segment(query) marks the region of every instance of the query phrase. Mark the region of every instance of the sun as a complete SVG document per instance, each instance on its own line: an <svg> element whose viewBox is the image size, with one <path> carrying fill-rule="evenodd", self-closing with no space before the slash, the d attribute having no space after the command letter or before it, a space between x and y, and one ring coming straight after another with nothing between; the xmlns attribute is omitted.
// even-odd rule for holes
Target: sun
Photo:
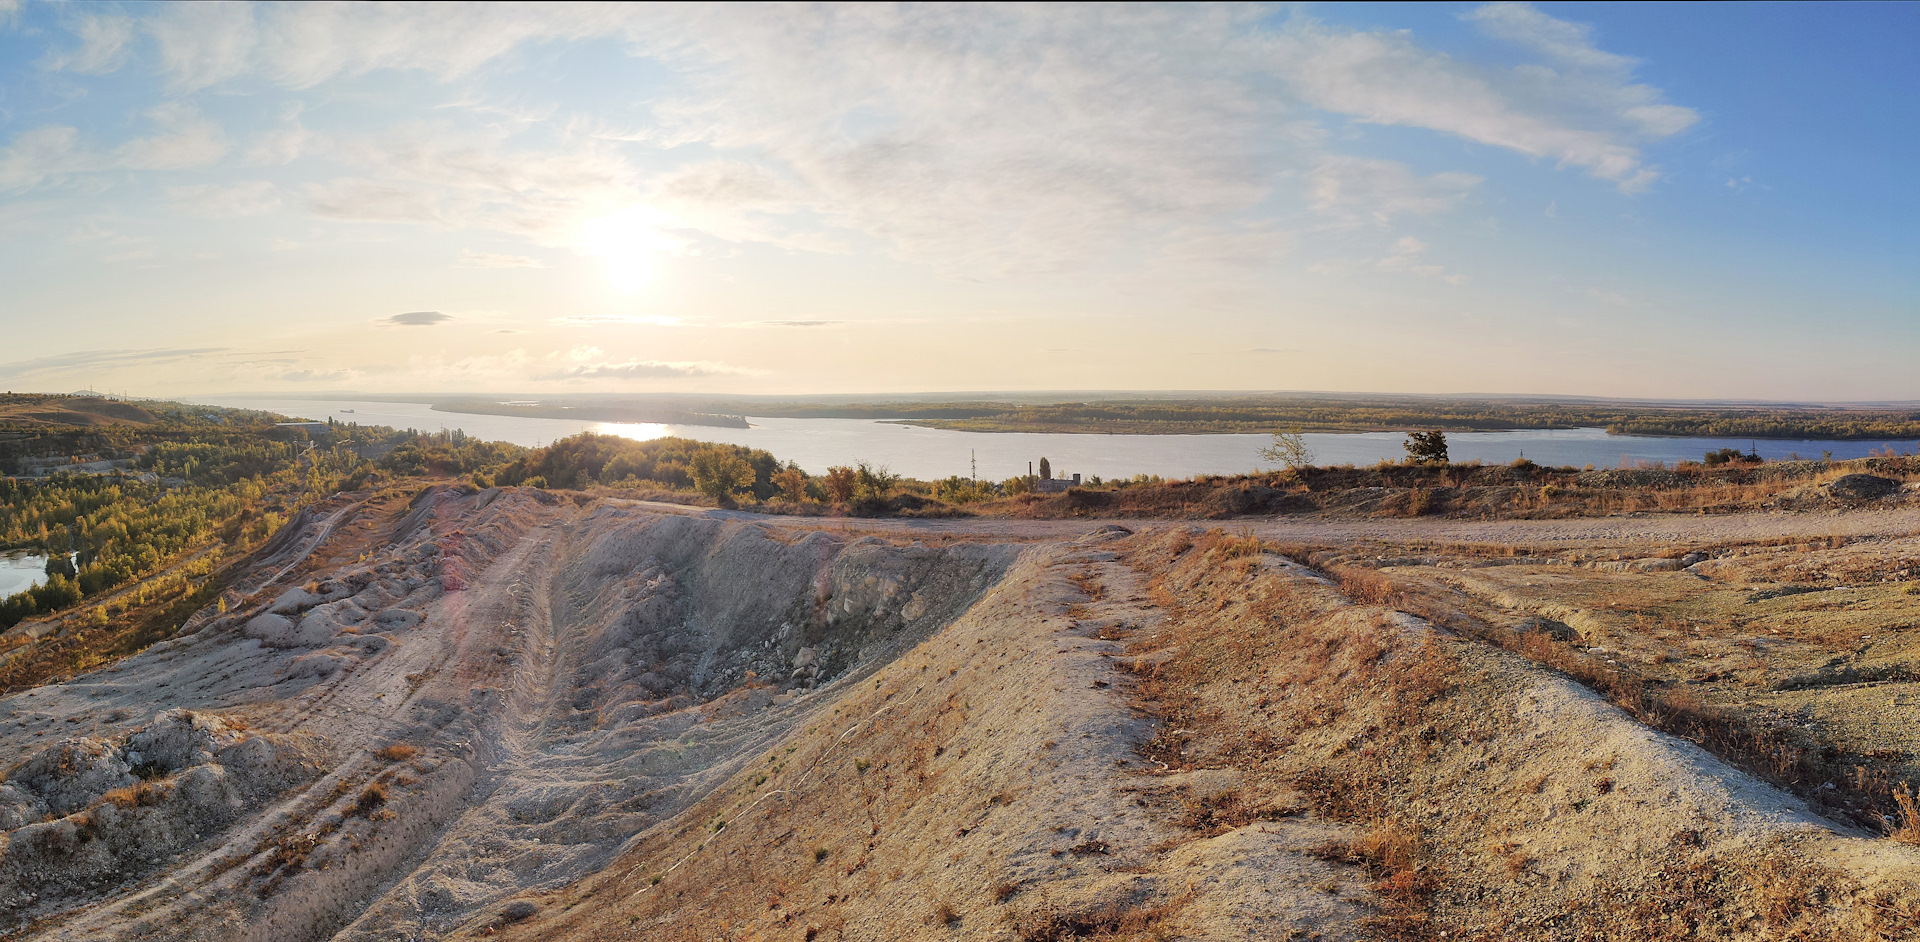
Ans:
<svg viewBox="0 0 1920 942"><path fill-rule="evenodd" d="M660 216L646 207L634 206L588 220L580 226L578 246L581 252L603 259L610 284L621 293L634 293L648 285L654 277L658 254L669 245L658 229Z"/></svg>

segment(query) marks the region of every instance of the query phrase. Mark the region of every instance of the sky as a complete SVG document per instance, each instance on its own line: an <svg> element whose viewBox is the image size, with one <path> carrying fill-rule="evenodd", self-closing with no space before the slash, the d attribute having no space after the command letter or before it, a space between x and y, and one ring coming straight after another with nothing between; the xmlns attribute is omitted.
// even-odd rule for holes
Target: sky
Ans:
<svg viewBox="0 0 1920 942"><path fill-rule="evenodd" d="M1492 4L941 6L56 4L0 0L0 387L160 396L361 391L847 393L1002 390L1301 390L1853 401L1919 400L1920 180L1910 166L1920 132L1920 5Z"/></svg>

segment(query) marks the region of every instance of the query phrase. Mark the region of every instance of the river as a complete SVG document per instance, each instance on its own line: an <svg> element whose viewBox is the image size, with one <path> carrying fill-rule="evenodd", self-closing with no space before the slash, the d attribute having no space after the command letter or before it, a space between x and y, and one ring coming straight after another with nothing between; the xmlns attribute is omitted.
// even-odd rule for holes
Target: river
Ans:
<svg viewBox="0 0 1920 942"><path fill-rule="evenodd" d="M831 466L866 460L913 478L932 479L973 473L969 462L977 460L979 477L994 481L1027 473L1028 464L1046 456L1058 477L1076 473L1114 478L1145 474L1173 477L1249 472L1266 467L1257 456L1270 437L1250 434L1155 435L1103 435L945 431L856 419L749 418L750 429L593 422L435 412L425 403L212 397L193 400L208 405L263 410L310 420L328 420L424 430L460 429L470 436L536 447L586 430L644 440L671 435L762 448L817 475ZM1747 451L1749 439L1679 438L1608 435L1604 429L1447 433L1452 460L1505 463L1524 456L1543 465L1613 467L1699 459L1709 451L1731 446ZM1403 432L1305 433L1316 464L1367 464L1404 458ZM1914 452L1915 442L1759 440L1751 443L1765 459L1818 458L1827 450L1837 459L1858 458L1889 447Z"/></svg>

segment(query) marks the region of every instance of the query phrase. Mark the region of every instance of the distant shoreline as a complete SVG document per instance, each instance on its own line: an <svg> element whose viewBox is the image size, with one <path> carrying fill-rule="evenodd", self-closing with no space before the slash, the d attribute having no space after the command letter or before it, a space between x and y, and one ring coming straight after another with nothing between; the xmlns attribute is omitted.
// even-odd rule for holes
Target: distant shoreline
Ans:
<svg viewBox="0 0 1920 942"><path fill-rule="evenodd" d="M469 401L433 402L430 407L433 411L454 414L470 414L636 424L653 424L748 429L749 424L744 417L738 416L600 404L562 405L514 405Z"/></svg>

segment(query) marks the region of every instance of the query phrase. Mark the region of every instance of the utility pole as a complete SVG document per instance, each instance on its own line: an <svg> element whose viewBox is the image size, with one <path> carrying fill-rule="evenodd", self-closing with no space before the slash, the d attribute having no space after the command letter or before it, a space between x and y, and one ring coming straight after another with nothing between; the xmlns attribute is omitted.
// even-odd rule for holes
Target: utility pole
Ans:
<svg viewBox="0 0 1920 942"><path fill-rule="evenodd" d="M970 478L973 483L977 484L977 453L975 449L970 449Z"/></svg>

